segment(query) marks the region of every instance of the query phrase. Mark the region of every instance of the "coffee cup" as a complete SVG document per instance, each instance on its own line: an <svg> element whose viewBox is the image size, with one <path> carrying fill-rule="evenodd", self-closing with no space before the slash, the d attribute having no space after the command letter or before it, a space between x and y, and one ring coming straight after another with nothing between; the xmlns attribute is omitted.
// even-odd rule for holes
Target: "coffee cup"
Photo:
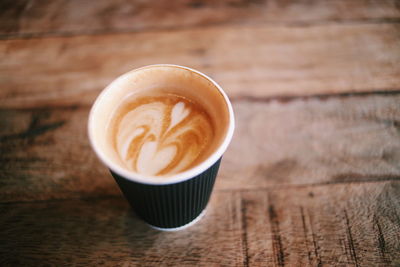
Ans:
<svg viewBox="0 0 400 267"><path fill-rule="evenodd" d="M231 104L227 96L219 85L209 77L193 69L177 65L161 64L147 66L133 70L119 77L104 89L96 99L90 111L88 123L88 134L91 145L98 157L110 170L122 192L133 208L137 215L154 228L162 230L175 230L184 228L196 222L204 213L212 191L222 157L232 138L234 127L234 116Z"/></svg>

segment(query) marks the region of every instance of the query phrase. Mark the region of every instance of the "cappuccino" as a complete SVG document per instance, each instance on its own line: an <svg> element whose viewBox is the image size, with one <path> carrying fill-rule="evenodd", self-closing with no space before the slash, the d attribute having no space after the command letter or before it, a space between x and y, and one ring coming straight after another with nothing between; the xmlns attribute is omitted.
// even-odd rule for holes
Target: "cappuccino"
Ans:
<svg viewBox="0 0 400 267"><path fill-rule="evenodd" d="M220 89L209 79L196 71L183 67L171 65L154 65L135 70L124 74L113 82L100 94L92 108L89 121L89 136L95 150L99 156L112 170L131 179L146 183L169 183L180 180L189 175L199 174L205 167L217 161L225 150L232 136L233 128L233 116L226 97Z"/></svg>
<svg viewBox="0 0 400 267"><path fill-rule="evenodd" d="M116 109L109 126L109 138L113 148L126 169L145 175L159 176L175 174L189 169L202 161L212 148L212 141L214 137L214 127L211 117L203 107L197 103L177 94L157 93L147 93L145 94L134 94L124 99Z"/></svg>

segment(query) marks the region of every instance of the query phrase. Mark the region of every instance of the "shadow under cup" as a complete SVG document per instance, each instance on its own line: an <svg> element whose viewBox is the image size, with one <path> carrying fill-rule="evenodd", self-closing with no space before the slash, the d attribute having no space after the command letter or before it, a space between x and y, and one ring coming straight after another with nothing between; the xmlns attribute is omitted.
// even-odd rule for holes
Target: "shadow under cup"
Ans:
<svg viewBox="0 0 400 267"><path fill-rule="evenodd" d="M152 65L131 71L119 77L103 90L94 103L89 115L88 128L89 137L92 147L100 159L110 170L118 185L138 216L155 228L166 230L172 230L186 226L196 221L201 215L208 203L223 154L231 141L234 129L234 120L233 111L228 98L221 88L211 79L205 75L192 69L175 65ZM195 166L185 171L175 174L160 176L154 176L144 175L127 169L121 161L110 140L108 133L108 128L118 106L127 97L154 92L158 94L172 94L181 96L191 100L201 105L212 119L214 127L214 134L211 146L204 159Z"/></svg>

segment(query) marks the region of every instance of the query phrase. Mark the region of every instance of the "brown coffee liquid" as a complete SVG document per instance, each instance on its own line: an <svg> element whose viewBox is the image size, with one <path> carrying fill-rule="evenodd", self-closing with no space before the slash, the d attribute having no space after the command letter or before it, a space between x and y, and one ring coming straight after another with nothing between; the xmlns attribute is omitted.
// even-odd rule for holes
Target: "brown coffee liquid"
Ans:
<svg viewBox="0 0 400 267"><path fill-rule="evenodd" d="M199 105L183 97L171 94L136 96L125 99L117 109L109 127L111 143L125 167L140 174L161 176L179 173L194 167L207 157L214 135L214 129L212 121L207 112Z"/></svg>

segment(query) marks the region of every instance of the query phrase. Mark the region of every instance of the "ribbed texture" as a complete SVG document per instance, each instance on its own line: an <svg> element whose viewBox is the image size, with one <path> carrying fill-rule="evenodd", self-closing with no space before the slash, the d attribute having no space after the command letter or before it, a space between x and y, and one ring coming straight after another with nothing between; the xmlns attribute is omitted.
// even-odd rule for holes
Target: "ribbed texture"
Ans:
<svg viewBox="0 0 400 267"><path fill-rule="evenodd" d="M174 228L182 226L194 220L204 209L208 203L219 167L221 158L216 163L200 175L180 183L165 185L151 185L139 183L131 181L111 172L123 193L134 209L137 214L146 222L157 227L166 228Z"/></svg>

